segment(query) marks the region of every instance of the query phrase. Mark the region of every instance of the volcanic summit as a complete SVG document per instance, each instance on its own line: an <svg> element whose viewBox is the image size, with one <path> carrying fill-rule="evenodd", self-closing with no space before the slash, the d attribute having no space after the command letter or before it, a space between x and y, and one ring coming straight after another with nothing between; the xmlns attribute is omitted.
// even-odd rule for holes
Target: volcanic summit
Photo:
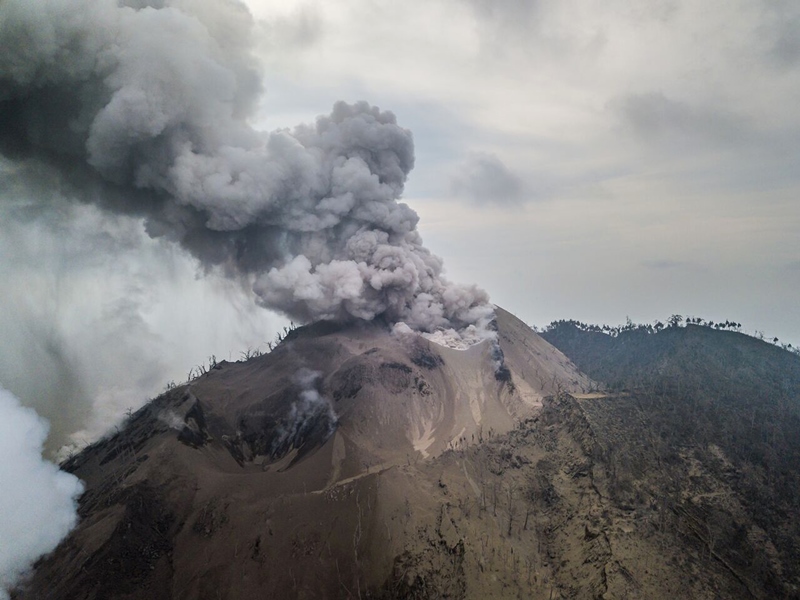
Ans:
<svg viewBox="0 0 800 600"><path fill-rule="evenodd" d="M191 598L336 597L375 595L399 575L397 565L431 559L431 551L462 574L452 585L465 587L464 553L478 551L452 531L440 539L426 540L418 528L441 522L439 495L448 487L430 472L437 457L476 445L505 433L541 411L543 398L560 390L578 392L592 385L567 358L506 311L497 310L497 342L485 341L462 351L440 346L414 333L400 333L377 321L344 326L323 322L292 331L273 352L242 363L221 362L205 374L166 393L135 413L116 435L88 448L64 465L86 482L87 490L80 502L81 523L50 557L44 560L19 598ZM465 486L466 502L476 504L486 492L474 465L467 458L448 470ZM498 341L504 365L497 365Z"/></svg>

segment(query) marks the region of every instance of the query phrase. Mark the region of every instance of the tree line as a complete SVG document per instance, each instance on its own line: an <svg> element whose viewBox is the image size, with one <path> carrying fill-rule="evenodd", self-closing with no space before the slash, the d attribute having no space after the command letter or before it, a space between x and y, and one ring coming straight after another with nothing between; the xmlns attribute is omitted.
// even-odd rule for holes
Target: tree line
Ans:
<svg viewBox="0 0 800 600"><path fill-rule="evenodd" d="M652 323L635 323L628 317L625 324L616 326L589 324L576 320L555 320L543 328L533 327L534 331L548 333L566 326L571 326L581 331L605 334L614 337L627 332L635 332L647 334L656 334L665 329L683 327L692 325L719 330L726 330L738 332L761 340L770 342L800 356L800 347L796 347L789 343L781 343L778 337L765 337L764 333L757 330L751 334L742 330L742 324L733 320L716 321L699 317L689 316L685 317L679 314L674 314L664 321L657 320Z"/></svg>

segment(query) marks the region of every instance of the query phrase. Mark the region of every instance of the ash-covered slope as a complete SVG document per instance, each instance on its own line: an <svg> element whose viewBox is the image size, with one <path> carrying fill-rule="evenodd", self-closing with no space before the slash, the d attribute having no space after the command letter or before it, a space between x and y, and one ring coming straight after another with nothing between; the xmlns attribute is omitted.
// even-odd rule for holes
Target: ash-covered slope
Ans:
<svg viewBox="0 0 800 600"><path fill-rule="evenodd" d="M293 331L274 352L242 363L221 363L208 373L159 397L134 415L118 434L87 449L64 466L87 482L80 504L81 523L53 554L40 562L33 577L15 598L222 598L307 597L332 598L387 594L399 556L424 557L428 544L402 515L417 510L425 527L440 521L437 478L429 470L442 453L475 445L505 433L540 411L544 397L558 390L586 390L593 384L562 355L509 313L497 310L498 344L487 341L462 351L441 347L415 334L396 334L378 322L341 327L325 322ZM463 541L436 549L448 557L463 550Z"/></svg>

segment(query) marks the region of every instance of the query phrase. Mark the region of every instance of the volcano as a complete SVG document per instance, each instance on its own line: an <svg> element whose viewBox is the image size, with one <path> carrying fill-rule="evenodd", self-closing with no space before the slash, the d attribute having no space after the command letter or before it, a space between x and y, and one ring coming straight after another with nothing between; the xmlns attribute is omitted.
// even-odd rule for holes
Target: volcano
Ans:
<svg viewBox="0 0 800 600"><path fill-rule="evenodd" d="M400 556L417 561L412 546L424 554L434 551L454 569L463 561L464 543L456 540L430 547L418 530L422 522L441 520L438 497L447 487L430 473L434 459L504 434L541 410L543 399L559 390L581 391L593 385L565 356L508 313L499 309L496 320L499 345L486 341L462 351L443 347L414 334L393 334L385 324L365 322L346 327L324 322L292 331L273 352L241 363L222 362L188 384L169 391L137 412L115 436L88 448L63 466L86 482L87 490L80 502L81 525L40 566L19 598L191 598L336 597L375 594L393 575ZM457 473L477 494L474 467L464 461ZM497 348L502 349L503 366L497 365Z"/></svg>
<svg viewBox="0 0 800 600"><path fill-rule="evenodd" d="M685 419L699 419L661 389L614 389L580 372L570 359L510 313L496 309L495 336L464 350L451 349L377 321L345 325L323 322L295 329L271 353L238 363L221 362L197 378L158 397L129 418L116 434L85 449L62 466L87 484L79 503L80 523L57 549L37 563L31 577L11 595L16 599L417 598L635 598L797 597L795 534L783 537L782 520L797 517L797 502L774 500L777 483L764 483L755 458L741 464L715 436L684 435ZM643 371L648 354L636 351Z"/></svg>

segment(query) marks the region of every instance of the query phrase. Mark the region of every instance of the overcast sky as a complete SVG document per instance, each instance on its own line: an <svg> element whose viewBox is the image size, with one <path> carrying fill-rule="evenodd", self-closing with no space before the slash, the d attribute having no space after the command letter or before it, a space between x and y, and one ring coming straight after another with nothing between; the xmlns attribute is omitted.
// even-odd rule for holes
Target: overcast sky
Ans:
<svg viewBox="0 0 800 600"><path fill-rule="evenodd" d="M250 6L263 25L262 49L267 87L260 113L262 127L271 128L311 119L338 98L365 99L396 112L399 122L414 132L417 158L404 199L421 215L420 229L427 245L442 256L451 278L483 284L495 301L534 325L561 318L610 323L663 319L674 313L740 321L744 327L800 344L800 134L800 5L790 1L608 1L479 0L267 2L251 0Z"/></svg>
<svg viewBox="0 0 800 600"><path fill-rule="evenodd" d="M265 89L252 124L261 131L290 127L330 112L333 102L365 100L395 113L399 124L412 130L417 156L403 198L421 217L419 229L427 246L442 257L451 280L483 286L495 302L536 326L564 318L611 324L663 320L674 313L741 322L745 328L800 345L800 152L800 4L790 1L674 1L406 0L250 1ZM163 238L151 239L137 219L57 198L32 214L24 195L54 193L41 174L23 174L12 160L0 159L0 192L7 201L0 207L0 328L0 383L51 421L54 439L93 437L117 417L212 355L235 360L246 347L264 347L286 320L259 308L235 283L201 272L195 260Z"/></svg>

